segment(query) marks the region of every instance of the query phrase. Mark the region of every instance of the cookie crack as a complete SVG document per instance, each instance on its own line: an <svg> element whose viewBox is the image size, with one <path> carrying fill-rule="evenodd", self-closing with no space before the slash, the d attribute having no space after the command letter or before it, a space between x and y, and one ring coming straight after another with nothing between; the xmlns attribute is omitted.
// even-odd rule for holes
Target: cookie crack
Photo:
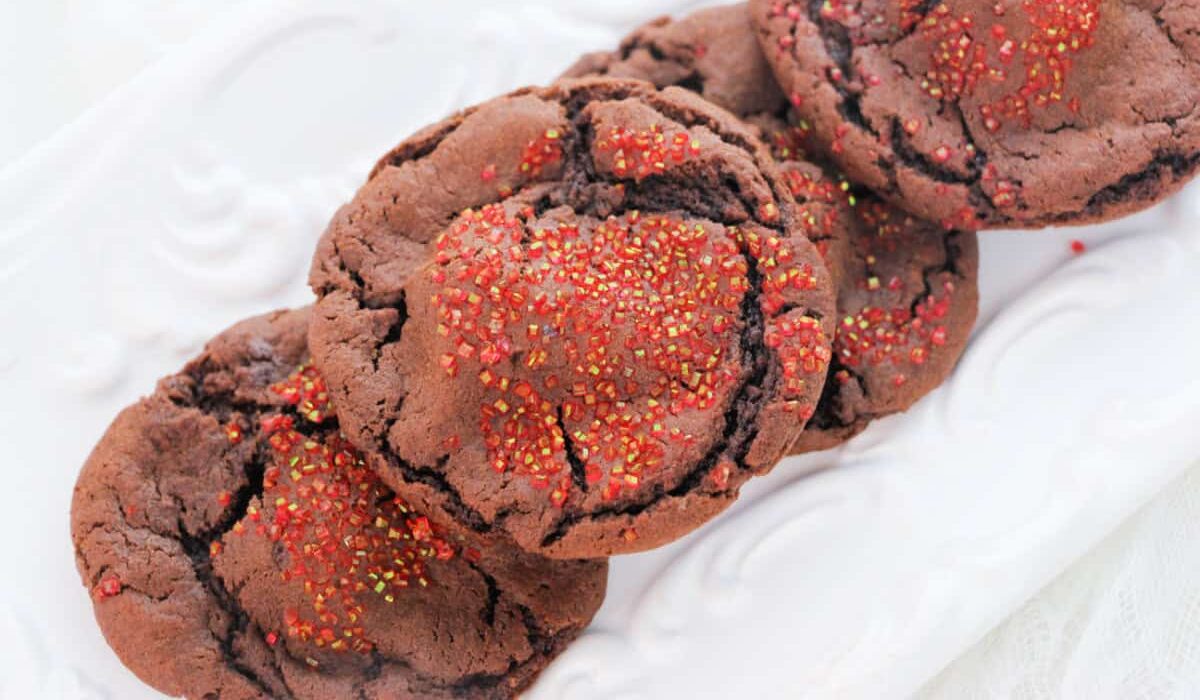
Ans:
<svg viewBox="0 0 1200 700"><path fill-rule="evenodd" d="M399 470L406 482L424 485L442 494L449 501L442 506L451 513L457 522L478 533L485 534L491 531L493 526L480 512L467 504L461 493L444 475L444 468L449 459L448 455L441 457L435 467L413 465L399 456L389 445L381 449L386 458Z"/></svg>
<svg viewBox="0 0 1200 700"><path fill-rule="evenodd" d="M252 412L258 409L258 403L251 399L240 398L228 391L213 393L207 385L209 377L225 371L216 363L206 351L202 357L188 364L182 373L190 383L190 387L179 381L177 377L169 378L163 382L169 384L164 396L177 408L197 410L222 422L229 420L232 415L238 412ZM271 364L272 360L252 361L252 364Z"/></svg>
<svg viewBox="0 0 1200 700"><path fill-rule="evenodd" d="M502 673L478 673L465 676L447 687L456 695L469 696L471 691L496 689L525 665L535 663L538 658L552 658L579 630L577 626L571 626L554 633L549 632L543 628L536 614L526 606L514 600L508 600L520 616L530 654L524 658L510 657L507 667ZM483 614L488 628L494 628L496 614L502 595L494 577L476 562L467 562L467 566L480 576L488 590L488 598Z"/></svg>
<svg viewBox="0 0 1200 700"><path fill-rule="evenodd" d="M940 275L948 274L962 280L964 276L958 271L957 264L958 260L961 256L961 250L958 243L959 232L953 232L942 237L944 257L942 262L922 268L923 290L912 302L909 308L911 318L916 318L920 305L935 295L933 280Z"/></svg>
<svg viewBox="0 0 1200 700"><path fill-rule="evenodd" d="M749 288L743 297L741 313L744 325L739 341L742 356L747 359L750 367L724 414L724 425L720 437L697 463L674 487L668 489L656 484L649 499L630 504L603 507L583 513L575 512L565 514L540 543L544 549L560 541L581 521L636 516L661 504L663 498L677 499L697 491L715 466L725 460L732 462L740 474L754 471L744 461L758 434L757 418L763 404L762 395L772 396L778 379L770 370L769 351L764 344L765 318L760 302L762 278L755 258L743 249L748 265ZM718 497L737 492L739 484L706 495L710 497Z"/></svg>
<svg viewBox="0 0 1200 700"><path fill-rule="evenodd" d="M368 698L365 686L383 676L385 668L403 669L414 681L412 689L419 695L450 692L454 696L476 697L470 691L492 691L504 685L523 666L535 661L539 654L548 656L555 647L548 647L543 640L568 636L577 632L577 628L568 628L556 634L547 634L540 625L535 614L525 606L510 600L521 616L525 630L524 634L530 649L530 654L524 658L510 657L504 671L497 673L481 673L471 674L450 683L419 671L404 659L384 655L378 649L372 650L370 663L363 671L363 679L356 683L352 692L359 698ZM480 616L487 628L495 629L501 601L505 597L495 578L478 563L463 559L464 564L480 578L488 592Z"/></svg>
<svg viewBox="0 0 1200 700"><path fill-rule="evenodd" d="M377 649L372 649L370 653L370 662L367 667L363 669L362 675L362 679L355 683L352 690L358 700L370 700L365 687L369 684L377 680L382 676L385 660ZM406 663L403 667L408 668Z"/></svg>
<svg viewBox="0 0 1200 700"><path fill-rule="evenodd" d="M683 78L674 83L675 86L703 95L706 87L706 80L702 73L697 70L693 70Z"/></svg>
<svg viewBox="0 0 1200 700"><path fill-rule="evenodd" d="M627 39L620 47L618 55L623 62L630 59L637 50L645 50L653 60L659 63L666 63L682 72L687 72L703 84L703 80L695 66L694 60L695 56L694 48L685 46L674 47L670 46L664 46L658 41L644 38L639 33ZM655 29L669 25L670 19L664 17L657 21ZM605 66L602 75L610 75L609 66Z"/></svg>
<svg viewBox="0 0 1200 700"><path fill-rule="evenodd" d="M375 373L379 372L379 362L385 349L389 346L401 342L404 328L409 318L406 295L406 291L401 290L399 300L388 306L397 312L397 319L390 324L387 332L381 341L374 349L372 356L372 366Z"/></svg>
<svg viewBox="0 0 1200 700"><path fill-rule="evenodd" d="M476 111L477 107L461 111L420 142L410 145L404 144L390 152L378 161L368 177L368 181L372 180L387 167L399 167L405 163L422 159L434 153L448 137L454 133L470 115Z"/></svg>
<svg viewBox="0 0 1200 700"><path fill-rule="evenodd" d="M853 43L846 27L836 22L825 19L822 15L822 8L827 4L826 0L808 0L807 11L809 22L817 28L822 38L828 58L841 73L844 79L849 79L853 74ZM840 95L838 109L842 116L849 122L878 138L879 134L866 119L861 110L861 96L847 89L840 81L828 80L828 84ZM799 26L798 22L792 29L794 39Z"/></svg>
<svg viewBox="0 0 1200 700"><path fill-rule="evenodd" d="M488 627L492 627L495 623L496 619L496 611L500 596L500 591L495 578L485 572L478 570L483 577L487 590L487 596L484 609L481 612L481 618Z"/></svg>
<svg viewBox="0 0 1200 700"><path fill-rule="evenodd" d="M178 541L189 560L196 579L208 592L213 602L229 619L223 635L213 632L226 665L258 690L272 697L290 698L294 696L277 664L262 670L273 672L269 677L241 660L235 647L238 637L252 637L266 643L262 633L238 599L237 591L231 590L214 570L211 552L213 543L218 542L246 517L251 504L261 501L265 490L264 479L270 455L266 446L260 443L242 467L244 481L232 495L230 504L215 522L198 532L191 532L184 520L187 510L186 505L174 494L168 494L175 503L178 512L176 533L162 535ZM269 404L247 401L246 406L252 424L256 423L262 414L278 410ZM202 379L198 384L198 404L211 403L219 398L206 393ZM301 420L295 428L310 438L319 427ZM321 426L319 430L337 430L337 422L331 418ZM157 481L152 479L152 483L161 500L164 495ZM207 357L200 367L207 367ZM212 411L200 409L209 416Z"/></svg>
<svg viewBox="0 0 1200 700"><path fill-rule="evenodd" d="M639 91L636 84L622 85L602 91L580 91L565 103L569 120L578 128L580 124L580 115L589 102L600 101L618 101L628 99L638 99L664 117L683 125L688 129L699 127L705 128L725 145L738 149L748 155L759 168L764 167L763 151L755 137L728 132L719 117L677 106L657 92L647 93ZM769 227L771 223L757 218L755 207L746 206L752 218Z"/></svg>
<svg viewBox="0 0 1200 700"><path fill-rule="evenodd" d="M366 293L366 282L358 270L350 268L341 250L336 236L331 236L330 240L334 250L333 257L339 269L351 282L351 288L346 290L361 305L365 305L363 298ZM321 295L327 295L340 287L332 280L320 288L317 293Z"/></svg>
<svg viewBox="0 0 1200 700"><path fill-rule="evenodd" d="M978 177L965 177L936 165L912 146L905 137L905 133L898 117L893 117L890 131L892 150L903 165L919 172L923 175L938 182L971 187L978 181Z"/></svg>
<svg viewBox="0 0 1200 700"><path fill-rule="evenodd" d="M842 399L842 387L845 381L852 381L858 386L864 397L870 397L869 387L864 378L858 372L843 364L836 353L831 360L826 383L813 416L805 430L828 431L854 427L871 414L851 410L853 418L847 420L841 416L847 411ZM844 381L838 378L839 373L846 377Z"/></svg>
<svg viewBox="0 0 1200 700"><path fill-rule="evenodd" d="M1200 153L1189 154L1173 151L1159 151L1143 169L1124 176L1116 182L1098 191L1090 197L1082 212L1085 213L1100 210L1107 205L1127 201L1132 197L1134 201L1149 199L1153 196L1156 183L1165 173L1178 180L1191 176L1200 164ZM1050 221L1069 220L1075 217L1074 212L1054 216Z"/></svg>
<svg viewBox="0 0 1200 700"><path fill-rule="evenodd" d="M556 407L556 417L557 425L562 434L564 443L563 449L571 471L572 480L576 488L586 494L590 488L586 476L586 466L581 460L575 450L574 442L570 432L565 424L562 404Z"/></svg>
<svg viewBox="0 0 1200 700"><path fill-rule="evenodd" d="M214 635L218 641L222 657L227 666L260 691L274 696L279 687L284 687L279 669L274 669L279 677L273 679L276 683L272 684L258 672L240 659L235 646L237 638L252 631L257 638L260 633L235 595L214 570L211 554L211 545L219 540L244 518L251 503L256 499L261 499L264 489L263 477L267 460L260 449L245 467L247 483L238 489L230 506L220 520L208 529L196 534L190 534L181 516L178 523L180 544L190 560L196 578L208 591L215 605L225 613L229 620L223 635ZM282 697L292 697L289 691Z"/></svg>
<svg viewBox="0 0 1200 700"><path fill-rule="evenodd" d="M747 219L769 228L780 230L778 223L763 220L754 201L744 192L732 174L722 171L722 177L708 189L708 194L714 201L707 207L699 208L693 197L684 196L695 189L696 173L681 165L670 171L675 175L661 174L641 181L631 178L623 179L598 173L590 155L595 137L590 120L583 114L588 104L598 101L593 95L582 92L566 103L568 121L571 126L570 144L578 147L564 149L569 154L564 181L624 187L626 206L655 210L675 209L730 225L745 221L730 221L721 210L726 202L714 196L714 192L727 193L747 214ZM726 133L719 122L699 113L678 109L654 95L636 95L632 89L622 86L603 95L604 101L618 101L635 97L643 101L660 115L689 129L704 127L724 144L742 151L760 168L764 167L760 149L753 143L736 135ZM586 186L573 185L565 188L565 200L577 213L597 215L597 209Z"/></svg>
<svg viewBox="0 0 1200 700"><path fill-rule="evenodd" d="M1182 42L1174 36L1173 27L1161 16L1162 6L1158 9L1148 11L1159 30L1172 45L1181 55L1185 63L1190 62L1188 53ZM1185 28L1183 33L1186 35L1193 35L1198 31L1194 28Z"/></svg>
<svg viewBox="0 0 1200 700"><path fill-rule="evenodd" d="M895 162L881 154L876 164L887 174L890 187L898 190L895 172L896 164L912 169L937 182L965 186L976 213L986 217L993 216L994 210L979 181L987 164L987 155L980 147L971 126L957 102L945 102L942 109L951 110L960 126L965 143L974 149L974 156L967 165L971 175L964 176L939 166L915 149L906 139L899 117L893 116L888 125L888 139ZM853 73L853 56L856 45L847 28L835 21L824 19L821 10L825 4L824 0L810 0L808 6L808 21L818 29L824 43L826 55L847 81ZM863 114L861 106L862 94L849 89L843 81L825 80L839 95L838 111L847 122L864 131L878 141L885 136ZM901 37L862 43L866 45L894 44L916 31L920 24L918 19ZM923 18L938 2L928 0L912 10L918 17ZM889 58L911 82L913 77L907 65L894 58ZM799 28L793 28L793 36Z"/></svg>
<svg viewBox="0 0 1200 700"><path fill-rule="evenodd" d="M826 384L808 429L827 431L855 427L871 421L887 413L875 412L862 412L850 409L842 403L841 388L845 381L852 381L856 383L865 398L870 398L871 394L868 382L861 373L843 363L839 355L834 353L828 373ZM965 280L966 276L959 266L963 253L961 237L968 234L961 231L952 231L941 237L943 252L942 261L922 268L922 291L914 297L909 306L909 314L915 318L920 304L934 295L934 280L939 276L948 274L960 280ZM861 255L856 254L862 263L865 275L874 274ZM844 372L845 380L836 378ZM852 415L849 419L843 416L848 412Z"/></svg>
<svg viewBox="0 0 1200 700"><path fill-rule="evenodd" d="M1193 102L1187 111L1181 113L1169 115L1161 117L1153 117L1146 114L1144 110L1135 104L1130 104L1130 109L1138 115L1147 125L1152 124L1164 124L1170 127L1174 132L1177 128L1178 122L1189 118L1195 113L1198 103Z"/></svg>

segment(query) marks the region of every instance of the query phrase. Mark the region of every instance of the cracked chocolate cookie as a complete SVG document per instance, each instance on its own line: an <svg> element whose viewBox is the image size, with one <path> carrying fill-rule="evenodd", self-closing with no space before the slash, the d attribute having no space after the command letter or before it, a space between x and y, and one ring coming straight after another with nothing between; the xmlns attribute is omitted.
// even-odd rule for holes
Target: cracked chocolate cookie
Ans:
<svg viewBox="0 0 1200 700"><path fill-rule="evenodd" d="M660 88L675 85L692 89L761 130L763 141L771 146L800 209L807 236L816 243L838 283L838 319L830 377L812 420L791 451L798 453L833 447L862 431L874 419L904 410L941 384L954 368L965 347L977 313L978 248L975 234L921 221L828 174L831 170L807 161L808 134L775 81L758 43L746 4L700 10L678 20L658 18L629 35L616 52L588 54L567 71L566 77L605 75L649 80Z"/></svg>
<svg viewBox="0 0 1200 700"><path fill-rule="evenodd" d="M793 454L831 448L861 433L873 420L904 411L947 380L965 349L978 312L978 249L976 233L961 231L940 231L938 226L916 218L877 199L865 196L849 206L839 186L817 170L789 169L796 187L807 189L812 197L832 197L841 200L834 216L845 217L852 227L847 246L840 252L838 292L839 315L829 379L810 426L793 447Z"/></svg>
<svg viewBox="0 0 1200 700"><path fill-rule="evenodd" d="M479 535L511 538L526 549L555 557L592 557L647 549L678 538L730 505L745 480L774 466L810 418L825 382L834 314L832 286L788 189L765 148L741 122L687 91L616 80L587 80L513 93L464 112L415 136L382 160L354 201L339 212L319 245L310 282L320 297L310 333L314 355L327 376L349 438L375 454L378 471L401 495Z"/></svg>
<svg viewBox="0 0 1200 700"><path fill-rule="evenodd" d="M562 78L581 78L599 76L645 80L661 88L676 86L701 94L709 101L741 117L760 114L775 115L786 111L786 99L776 83L759 46L745 3L698 10L678 19L664 16L650 21L627 36L615 51L603 51L585 55L563 74Z"/></svg>
<svg viewBox="0 0 1200 700"><path fill-rule="evenodd" d="M1200 24L1200 7L1185 1L1070 0L932 1L834 0L827 2L752 0L750 7L764 51L818 147L853 179L916 215L962 228L1033 227L1102 221L1140 210L1172 193L1193 176L1200 161L1200 45L1195 30Z"/></svg>
<svg viewBox="0 0 1200 700"><path fill-rule="evenodd" d="M340 433L322 378L306 361L309 310L276 313L242 322L216 338L184 371L161 381L155 393L121 413L91 455L75 488L71 529L79 571L94 600L95 613L106 638L125 664L147 683L168 694L193 698L507 698L515 695L585 626L602 602L607 566L602 562L551 561L502 546L476 549L446 533L384 486Z"/></svg>

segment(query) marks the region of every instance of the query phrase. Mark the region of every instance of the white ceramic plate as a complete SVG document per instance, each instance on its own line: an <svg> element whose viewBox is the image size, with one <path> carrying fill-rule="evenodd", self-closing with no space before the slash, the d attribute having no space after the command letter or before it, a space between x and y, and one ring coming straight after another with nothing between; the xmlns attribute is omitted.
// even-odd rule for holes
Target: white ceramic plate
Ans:
<svg viewBox="0 0 1200 700"><path fill-rule="evenodd" d="M530 695L535 698L898 696L913 691L1200 455L1200 332L1195 270L1200 269L1200 195L1194 190L1153 211L1101 229L983 236L983 322L958 373L945 387L906 415L882 421L844 450L790 461L749 487L735 510L671 548L613 561L609 597L592 630L552 668ZM451 110L525 83L548 80L582 51L610 46L630 27L660 12L679 12L701 3L674 0L412 3L354 1L278 0L235 10L0 176L0 385L3 389L6 502L0 513L5 555L0 596L0 698L156 698L124 669L103 642L74 569L66 524L71 487L86 453L116 412L186 360L211 335L243 316L310 300L303 281L312 245L335 206L351 193L376 155L411 131ZM1087 241L1090 252L1075 259L1068 249L1073 237Z"/></svg>

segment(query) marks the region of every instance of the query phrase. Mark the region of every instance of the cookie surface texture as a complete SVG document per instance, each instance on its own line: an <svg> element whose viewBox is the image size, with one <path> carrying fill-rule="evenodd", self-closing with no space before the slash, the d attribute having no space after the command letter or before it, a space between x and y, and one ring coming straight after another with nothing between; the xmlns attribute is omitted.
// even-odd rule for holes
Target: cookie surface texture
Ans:
<svg viewBox="0 0 1200 700"><path fill-rule="evenodd" d="M752 0L750 7L765 54L819 148L851 177L916 215L957 228L1025 228L1104 221L1142 209L1173 193L1194 175L1200 157L1200 45L1193 30L1200 25L1200 8L1186 1L1128 2L1117 0L1003 0L999 2L843 0L822 3Z"/></svg>
<svg viewBox="0 0 1200 700"><path fill-rule="evenodd" d="M365 465L364 458L339 436L337 419L319 373L306 363L308 310L277 313L245 321L218 336L184 371L161 381L155 393L122 412L95 449L78 480L72 510L72 532L79 571L92 596L101 630L122 661L143 680L166 694L191 698L505 698L514 696L588 623L603 598L607 566L602 562L549 561L514 549L476 548L449 535L390 491Z"/></svg>
<svg viewBox="0 0 1200 700"><path fill-rule="evenodd" d="M527 550L565 558L603 556L655 547L685 534L731 504L745 480L774 466L815 411L829 362L834 312L832 284L784 179L753 130L690 92L613 79L591 79L514 93L462 113L408 140L382 161L354 201L339 213L320 243L310 281L320 297L310 337L351 441L379 456L378 472L403 496L479 534L513 539Z"/></svg>
<svg viewBox="0 0 1200 700"><path fill-rule="evenodd" d="M746 4L700 10L679 19L659 18L631 33L616 51L586 55L566 72L565 76L608 75L648 80L661 88L673 85L689 87L761 131L762 140L770 146L802 213L806 235L817 244L838 284L838 319L830 377L813 419L791 450L796 454L834 447L862 431L872 420L905 410L940 385L950 374L964 350L975 320L978 302L978 246L975 234L920 220L837 177L835 167L816 165L810 134L777 84L758 43Z"/></svg>

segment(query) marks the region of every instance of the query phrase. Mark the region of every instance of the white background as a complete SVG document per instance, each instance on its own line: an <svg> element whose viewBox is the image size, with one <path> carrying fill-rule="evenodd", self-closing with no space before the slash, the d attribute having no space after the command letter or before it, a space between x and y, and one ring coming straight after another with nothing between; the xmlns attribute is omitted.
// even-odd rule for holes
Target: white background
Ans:
<svg viewBox="0 0 1200 700"><path fill-rule="evenodd" d="M882 423L844 452L788 463L749 490L737 512L667 550L614 561L609 598L593 632L549 672L536 697L714 697L753 692L763 697L891 697L923 692L932 697L1195 697L1197 655L1200 472L1183 473L1196 454L1197 383L1194 275L1199 208L1189 198L1116 226L1086 231L986 235L984 242L984 313L979 336L952 384L906 416ZM0 5L0 297L4 300L0 371L14 415L1 426L15 500L0 516L0 541L22 566L0 584L0 698L154 697L117 665L90 621L86 596L73 577L64 516L75 469L113 412L190 354L212 332L246 314L306 299L302 275L308 247L337 201L347 195L372 155L439 113L525 82L549 78L581 50L605 47L644 18L695 2L461 2L442 4L220 0L3 1ZM323 28L289 43L263 39L305 17ZM420 103L376 94L394 80L396 93L419 84ZM1093 250L1073 261L1067 243L1078 236ZM181 244L174 267L163 268L161 253ZM802 481L808 468L832 465L839 469ZM272 284L247 287L245 277L266 274ZM42 280L65 273L66 283L45 287ZM346 21L368 31L345 34Z"/></svg>

